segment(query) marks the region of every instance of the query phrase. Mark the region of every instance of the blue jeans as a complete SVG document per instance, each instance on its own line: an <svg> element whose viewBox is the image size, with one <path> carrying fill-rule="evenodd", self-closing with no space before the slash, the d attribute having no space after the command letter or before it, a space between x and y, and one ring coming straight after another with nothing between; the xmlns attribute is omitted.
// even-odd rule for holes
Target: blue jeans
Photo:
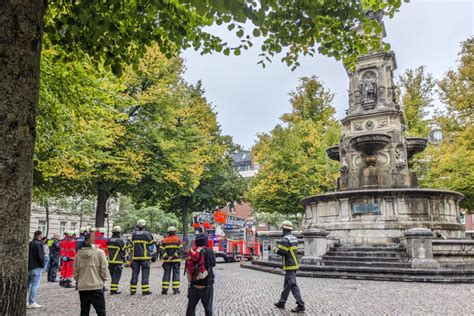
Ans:
<svg viewBox="0 0 474 316"><path fill-rule="evenodd" d="M50 257L48 256L44 256L44 268L42 272L48 272L48 265Z"/></svg>
<svg viewBox="0 0 474 316"><path fill-rule="evenodd" d="M29 293L28 304L32 304L35 303L37 291L39 287L41 275L43 268L34 268L36 269L29 270L28 273L28 288L30 292Z"/></svg>

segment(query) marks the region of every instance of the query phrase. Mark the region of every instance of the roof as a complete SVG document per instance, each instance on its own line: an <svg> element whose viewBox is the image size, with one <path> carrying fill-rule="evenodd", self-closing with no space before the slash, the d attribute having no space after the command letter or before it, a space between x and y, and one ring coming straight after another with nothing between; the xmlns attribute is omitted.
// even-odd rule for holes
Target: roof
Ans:
<svg viewBox="0 0 474 316"><path fill-rule="evenodd" d="M233 154L232 157L234 164L234 165L251 164L252 162L251 152L247 150L244 150Z"/></svg>

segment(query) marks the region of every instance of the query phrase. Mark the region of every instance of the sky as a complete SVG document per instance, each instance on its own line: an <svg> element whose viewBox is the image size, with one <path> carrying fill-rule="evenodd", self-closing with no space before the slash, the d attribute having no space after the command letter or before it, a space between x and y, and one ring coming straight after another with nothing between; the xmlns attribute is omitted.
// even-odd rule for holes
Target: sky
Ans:
<svg viewBox="0 0 474 316"><path fill-rule="evenodd" d="M211 103L215 110L224 134L232 136L235 143L242 145L245 149L250 149L256 142L258 133L269 132L278 123L281 115L291 110L288 93L294 90L298 85L298 78L315 75L336 95L333 102L339 119L344 118L344 111L348 106L348 78L342 62L320 55L301 59L301 66L293 72L277 57L264 69L257 64L260 44L256 41L254 47L244 52L239 56L224 56L223 54L201 55L193 50L184 51L183 56L187 69L184 75L185 79L191 83L202 81L206 97ZM407 69L425 65L435 79L441 79L447 70L455 68L461 42L474 34L474 0L411 0L410 4L405 2L398 13L392 19L384 18L387 35L385 41L391 44L391 49L395 52L398 66L394 76L398 77ZM210 30L230 43L235 42L235 35L219 27L215 27Z"/></svg>

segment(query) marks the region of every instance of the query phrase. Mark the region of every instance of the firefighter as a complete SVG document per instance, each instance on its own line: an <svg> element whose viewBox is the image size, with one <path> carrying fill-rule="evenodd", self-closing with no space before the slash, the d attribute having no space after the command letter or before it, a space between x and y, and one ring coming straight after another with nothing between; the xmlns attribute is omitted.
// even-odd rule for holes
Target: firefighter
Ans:
<svg viewBox="0 0 474 316"><path fill-rule="evenodd" d="M101 227L96 232L96 243L99 249L101 249L105 252L106 256L108 256L107 243L107 239L105 236L105 232L106 232L105 228Z"/></svg>
<svg viewBox="0 0 474 316"><path fill-rule="evenodd" d="M164 272L162 282L162 294L167 295L170 284L171 274L172 272L172 287L174 294L180 294L180 275L179 275L181 259L183 248L180 238L176 234L176 227L170 226L168 229L168 236L163 239L160 248L162 255Z"/></svg>
<svg viewBox="0 0 474 316"><path fill-rule="evenodd" d="M282 223L283 237L278 246L274 251L274 252L282 257L283 269L285 271L284 288L281 294L280 300L274 304L277 308L284 309L290 292L292 293L298 306L290 311L294 313L305 312L305 305L302 299L300 291L296 281L296 272L299 268L299 266L296 254L298 247L298 239L292 234L293 226L290 221L283 221Z"/></svg>
<svg viewBox="0 0 474 316"><path fill-rule="evenodd" d="M87 228L85 227L81 227L80 230L80 234L78 238L76 240L76 251L78 252L85 244L85 236L88 232Z"/></svg>
<svg viewBox="0 0 474 316"><path fill-rule="evenodd" d="M141 284L142 290L142 295L147 295L151 294L149 286L149 278L151 259L150 247L154 246L154 239L151 233L145 230L146 222L143 218L137 221L137 230L134 231L132 235L132 274L130 289L132 295L136 294L139 274L141 268L142 274L142 280Z"/></svg>
<svg viewBox="0 0 474 316"><path fill-rule="evenodd" d="M62 257L61 274L62 280L60 283L60 285L66 288L72 288L73 267L73 263L75 258L76 252L76 242L73 237L74 233L73 231L68 231L66 236L64 240L60 244L60 252Z"/></svg>
<svg viewBox="0 0 474 316"><path fill-rule="evenodd" d="M60 249L59 239L59 235L58 234L54 234L52 239L48 241L48 246L50 249L50 260L48 266L48 277L47 275L48 282L57 282L56 277L57 279L57 271L59 267Z"/></svg>
<svg viewBox="0 0 474 316"><path fill-rule="evenodd" d="M111 277L111 281L110 294L113 295L122 293L119 290L119 283L121 278L124 260L125 260L125 243L121 237L121 231L122 231L120 226L114 226L112 229L112 237L107 240L109 270Z"/></svg>

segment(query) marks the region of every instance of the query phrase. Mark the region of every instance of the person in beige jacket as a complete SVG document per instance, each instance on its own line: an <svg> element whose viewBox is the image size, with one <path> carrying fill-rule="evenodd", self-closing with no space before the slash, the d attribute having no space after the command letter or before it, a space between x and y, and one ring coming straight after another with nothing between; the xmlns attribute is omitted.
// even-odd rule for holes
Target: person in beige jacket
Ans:
<svg viewBox="0 0 474 316"><path fill-rule="evenodd" d="M73 275L79 291L81 306L81 316L89 315L91 306L93 306L98 316L106 316L106 307L103 288L104 288L104 283L108 278L108 268L107 257L102 249L97 249L93 246L95 237L94 233L85 235L85 244L77 254L74 262L73 271Z"/></svg>

